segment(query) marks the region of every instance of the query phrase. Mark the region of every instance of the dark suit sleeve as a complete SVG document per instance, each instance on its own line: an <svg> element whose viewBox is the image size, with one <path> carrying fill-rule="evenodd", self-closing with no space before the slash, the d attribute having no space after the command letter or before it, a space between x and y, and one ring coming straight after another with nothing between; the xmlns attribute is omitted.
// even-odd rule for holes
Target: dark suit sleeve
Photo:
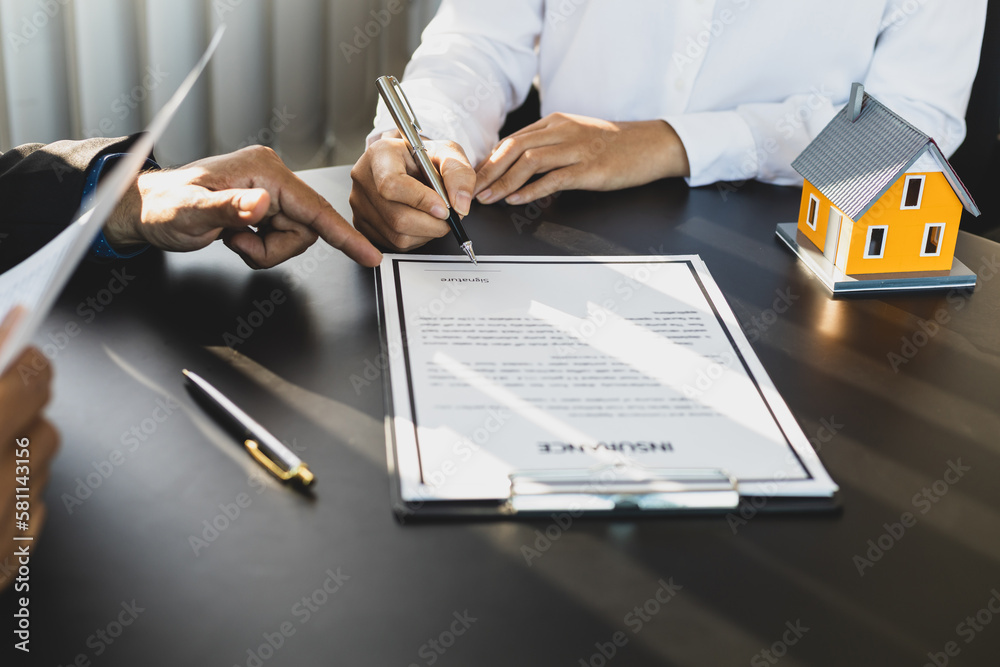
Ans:
<svg viewBox="0 0 1000 667"><path fill-rule="evenodd" d="M37 250L63 230L72 220L80 206L87 172L94 161L104 155L128 151L136 137L113 139L93 139L81 141L61 141L47 145L33 144L20 146L0 155L0 269L9 268Z"/></svg>

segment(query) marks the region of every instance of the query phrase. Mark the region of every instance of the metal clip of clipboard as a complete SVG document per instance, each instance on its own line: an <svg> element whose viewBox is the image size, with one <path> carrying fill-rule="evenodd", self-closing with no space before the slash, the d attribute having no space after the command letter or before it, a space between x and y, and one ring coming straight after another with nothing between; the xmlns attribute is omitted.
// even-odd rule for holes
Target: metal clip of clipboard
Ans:
<svg viewBox="0 0 1000 667"><path fill-rule="evenodd" d="M737 508L740 500L737 481L725 471L717 469L682 469L650 468L618 464L582 470L569 470L523 471L510 474L510 496L506 508L512 512L648 510L716 510Z"/></svg>

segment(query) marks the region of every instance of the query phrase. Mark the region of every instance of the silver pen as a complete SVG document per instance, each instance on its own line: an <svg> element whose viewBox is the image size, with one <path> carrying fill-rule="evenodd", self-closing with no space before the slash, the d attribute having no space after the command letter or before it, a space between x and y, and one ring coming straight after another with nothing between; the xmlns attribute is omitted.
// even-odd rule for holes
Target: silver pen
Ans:
<svg viewBox="0 0 1000 667"><path fill-rule="evenodd" d="M421 127L397 79L393 76L381 76L376 81L376 86L402 136L409 146L414 158L424 175L428 183L443 200L449 211L447 220L462 249L473 263L478 263L472 245L465 231L458 214L452 208L441 177L428 155L426 148L420 136Z"/></svg>

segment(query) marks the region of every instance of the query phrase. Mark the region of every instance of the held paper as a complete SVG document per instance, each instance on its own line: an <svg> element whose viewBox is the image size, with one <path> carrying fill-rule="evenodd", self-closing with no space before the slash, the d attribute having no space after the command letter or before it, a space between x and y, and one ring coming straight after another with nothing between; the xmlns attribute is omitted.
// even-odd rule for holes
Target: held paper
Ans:
<svg viewBox="0 0 1000 667"><path fill-rule="evenodd" d="M92 201L84 204L73 222L54 239L30 257L0 276L0 322L19 304L27 311L16 322L0 352L0 373L6 368L37 331L58 296L105 223L136 177L153 148L196 83L217 49L225 32L223 25L215 33L208 47L196 65L127 153L101 182Z"/></svg>

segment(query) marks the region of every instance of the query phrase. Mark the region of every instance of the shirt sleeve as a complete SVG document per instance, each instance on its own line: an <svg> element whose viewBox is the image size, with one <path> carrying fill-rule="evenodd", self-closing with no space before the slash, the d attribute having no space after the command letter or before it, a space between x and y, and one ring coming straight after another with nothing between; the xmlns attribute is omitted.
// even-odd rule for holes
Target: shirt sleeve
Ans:
<svg viewBox="0 0 1000 667"><path fill-rule="evenodd" d="M105 154L127 152L136 137L110 139L93 139L81 141L61 141L49 144L31 144L17 147L0 156L0 205L4 208L0 219L0 269L11 267L36 251L61 232L72 220L81 205L88 170Z"/></svg>
<svg viewBox="0 0 1000 667"><path fill-rule="evenodd" d="M888 2L864 84L867 92L937 141L946 155L951 155L964 140L966 129L964 118L977 69L985 22L986 0L970 0L957 12L954 5L940 0L926 0L915 8L900 0ZM779 103L739 105L734 110L674 115L663 119L674 127L685 146L691 166L690 186L700 186L716 182L754 179L781 185L799 185L802 179L791 167L791 163L845 104L850 91L830 91L827 96L822 90L790 97Z"/></svg>
<svg viewBox="0 0 1000 667"><path fill-rule="evenodd" d="M537 44L543 25L543 0L506 0L502 2L482 2L478 0L443 0L439 10L422 35L422 41L405 70L402 86L422 127L424 135L432 139L455 141L461 145L474 165L486 158L497 141L506 115L525 101L538 69ZM383 103L380 99L373 132L367 137L369 145L385 132L397 128Z"/></svg>

